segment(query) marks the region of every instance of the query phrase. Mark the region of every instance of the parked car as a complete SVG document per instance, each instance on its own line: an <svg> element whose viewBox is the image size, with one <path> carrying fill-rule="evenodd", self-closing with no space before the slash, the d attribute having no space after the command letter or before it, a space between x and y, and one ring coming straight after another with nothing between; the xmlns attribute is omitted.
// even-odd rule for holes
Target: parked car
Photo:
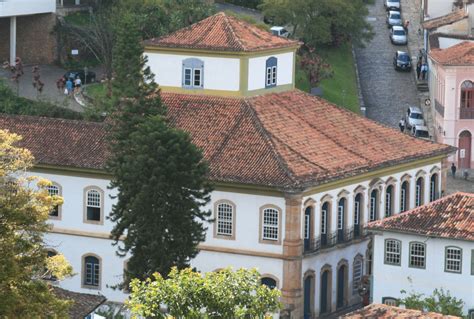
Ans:
<svg viewBox="0 0 474 319"><path fill-rule="evenodd" d="M407 52L401 51L396 51L393 59L393 63L395 70L410 71L412 66L411 63L411 58Z"/></svg>
<svg viewBox="0 0 474 319"><path fill-rule="evenodd" d="M400 12L398 11L389 11L387 14L386 21L388 28L392 27L393 26L400 26L402 25L402 21Z"/></svg>
<svg viewBox="0 0 474 319"><path fill-rule="evenodd" d="M70 78L74 80L75 79L76 79L78 75L83 84L92 83L96 82L96 76L95 72L89 71L87 71L87 76L84 71L85 70L69 70L71 71L67 71L64 75L64 79L66 80Z"/></svg>
<svg viewBox="0 0 474 319"><path fill-rule="evenodd" d="M406 45L407 43L407 34L405 30L402 26L397 26L392 26L391 30L390 31L390 39L392 43L392 44L401 45Z"/></svg>
<svg viewBox="0 0 474 319"><path fill-rule="evenodd" d="M384 1L384 5L387 11L388 10L396 10L400 11L401 7L400 2L400 0L386 0Z"/></svg>
<svg viewBox="0 0 474 319"><path fill-rule="evenodd" d="M412 128L412 127L417 125L424 126L424 120L422 112L420 108L414 106L410 106L407 110L406 116L406 120L405 120L407 128Z"/></svg>
<svg viewBox="0 0 474 319"><path fill-rule="evenodd" d="M272 34L278 36L288 38L290 34L284 27L278 26L274 26L270 29L272 33Z"/></svg>
<svg viewBox="0 0 474 319"><path fill-rule="evenodd" d="M423 139L430 140L430 137L429 132L427 127L423 125L414 125L412 129L412 133L414 137L415 137Z"/></svg>

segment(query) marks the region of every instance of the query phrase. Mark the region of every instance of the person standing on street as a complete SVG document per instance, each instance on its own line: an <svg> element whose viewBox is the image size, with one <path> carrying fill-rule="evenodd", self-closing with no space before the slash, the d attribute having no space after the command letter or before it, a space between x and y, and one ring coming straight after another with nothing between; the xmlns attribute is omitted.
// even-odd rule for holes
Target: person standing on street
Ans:
<svg viewBox="0 0 474 319"><path fill-rule="evenodd" d="M417 79L420 79L421 70L422 64L421 59L418 59L417 65L416 67L416 71Z"/></svg>
<svg viewBox="0 0 474 319"><path fill-rule="evenodd" d="M426 80L427 70L428 72L428 67L426 63L423 63L421 67L421 74L422 80Z"/></svg>
<svg viewBox="0 0 474 319"><path fill-rule="evenodd" d="M77 76L74 82L76 91L76 93L79 93L80 91L80 87L81 89L82 82L79 76Z"/></svg>
<svg viewBox="0 0 474 319"><path fill-rule="evenodd" d="M66 88L69 96L70 95L73 93L73 82L71 78L67 78L69 79L66 82Z"/></svg>
<svg viewBox="0 0 474 319"><path fill-rule="evenodd" d="M457 169L455 164L453 163L452 162L451 169L451 170L453 178L455 178L456 171Z"/></svg>
<svg viewBox="0 0 474 319"><path fill-rule="evenodd" d="M399 127L401 132L403 133L405 129L405 121L403 117L402 118L399 123Z"/></svg>

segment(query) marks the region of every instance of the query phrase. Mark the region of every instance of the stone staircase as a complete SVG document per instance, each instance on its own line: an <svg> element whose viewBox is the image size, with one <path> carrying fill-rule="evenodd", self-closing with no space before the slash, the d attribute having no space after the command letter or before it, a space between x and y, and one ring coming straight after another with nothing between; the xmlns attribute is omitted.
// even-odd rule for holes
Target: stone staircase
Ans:
<svg viewBox="0 0 474 319"><path fill-rule="evenodd" d="M416 84L418 91L423 92L428 92L429 90L428 81L424 80L416 80Z"/></svg>

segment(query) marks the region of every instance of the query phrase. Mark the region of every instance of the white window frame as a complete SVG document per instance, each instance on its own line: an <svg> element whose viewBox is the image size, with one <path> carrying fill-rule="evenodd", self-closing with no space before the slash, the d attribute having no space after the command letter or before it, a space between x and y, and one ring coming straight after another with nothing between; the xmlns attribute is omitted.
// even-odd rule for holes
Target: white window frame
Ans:
<svg viewBox="0 0 474 319"><path fill-rule="evenodd" d="M338 205L337 229L340 230L342 230L344 228L343 225L344 206L342 205Z"/></svg>
<svg viewBox="0 0 474 319"><path fill-rule="evenodd" d="M370 221L375 221L377 217L377 196L374 197L370 196L370 208L369 215Z"/></svg>
<svg viewBox="0 0 474 319"><path fill-rule="evenodd" d="M355 201L354 204L354 225L359 225L360 215L360 203L359 201Z"/></svg>
<svg viewBox="0 0 474 319"><path fill-rule="evenodd" d="M362 280L363 272L363 258L361 257L356 257L353 264L353 295L357 295L359 286ZM360 264L359 271L357 271L357 268Z"/></svg>
<svg viewBox="0 0 474 319"><path fill-rule="evenodd" d="M309 239L310 237L310 215L309 215L305 213L304 228L304 239Z"/></svg>
<svg viewBox="0 0 474 319"><path fill-rule="evenodd" d="M183 60L182 79L182 87L186 89L202 89L204 82L204 63L202 60L195 58L190 58ZM189 83L186 78L188 70L189 72ZM198 75L198 84L196 84L196 78ZM196 74L199 73L199 75Z"/></svg>
<svg viewBox="0 0 474 319"><path fill-rule="evenodd" d="M322 209L321 212L321 234L327 234L327 209Z"/></svg>
<svg viewBox="0 0 474 319"><path fill-rule="evenodd" d="M463 253L461 248L453 246L447 246L445 249L445 272L456 273L462 273L462 255ZM451 257L449 257L450 251L457 251L459 254L459 259ZM458 266L456 268L452 268L452 266L450 266L450 262L454 264L451 265L456 265Z"/></svg>
<svg viewBox="0 0 474 319"><path fill-rule="evenodd" d="M62 190L60 185L55 183L52 183L52 184L46 187L46 189L48 192L49 196L61 196L62 194ZM51 219L55 219L60 220L61 218L61 205L58 205L52 209L57 209L57 216L53 215L51 215L51 211L48 215L48 217Z"/></svg>
<svg viewBox="0 0 474 319"><path fill-rule="evenodd" d="M262 216L262 240L269 241L278 241L280 236L279 232L279 228L280 220L279 215L280 215L278 210L274 208L264 208Z"/></svg>
<svg viewBox="0 0 474 319"><path fill-rule="evenodd" d="M388 265L393 265L400 266L401 264L401 241L396 239L387 239L385 240L384 249L385 253L384 254L384 263Z"/></svg>
<svg viewBox="0 0 474 319"><path fill-rule="evenodd" d="M216 215L216 235L221 236L232 237L234 234L234 207L231 203L225 202L221 202L216 205L216 210L217 208Z"/></svg>
<svg viewBox="0 0 474 319"><path fill-rule="evenodd" d="M410 242L409 245L409 267L414 268L420 268L425 269L426 267L426 244L425 244L421 242ZM421 247L422 249L421 250L416 248L417 247ZM422 263L421 265L419 264L417 266L417 263Z"/></svg>
<svg viewBox="0 0 474 319"><path fill-rule="evenodd" d="M406 211L406 191L402 186L401 191L401 201L400 212L402 212Z"/></svg>

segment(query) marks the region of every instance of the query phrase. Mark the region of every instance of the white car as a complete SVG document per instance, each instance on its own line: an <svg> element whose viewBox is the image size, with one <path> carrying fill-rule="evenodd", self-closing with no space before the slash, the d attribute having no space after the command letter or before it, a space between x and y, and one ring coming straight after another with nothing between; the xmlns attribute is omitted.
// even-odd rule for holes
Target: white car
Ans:
<svg viewBox="0 0 474 319"><path fill-rule="evenodd" d="M406 45L407 43L407 34L405 30L402 26L392 26L391 30L390 31L390 37L392 44L402 45Z"/></svg>
<svg viewBox="0 0 474 319"><path fill-rule="evenodd" d="M422 125L415 125L414 127L413 125L412 132L413 136L419 138L427 140L430 140L430 137L429 132L427 127Z"/></svg>
<svg viewBox="0 0 474 319"><path fill-rule="evenodd" d="M387 10L400 10L400 0L386 0L384 1L384 5L386 9Z"/></svg>
<svg viewBox="0 0 474 319"><path fill-rule="evenodd" d="M278 26L274 26L270 28L270 29L273 35L279 36L282 37L288 38L290 34L284 27Z"/></svg>
<svg viewBox="0 0 474 319"><path fill-rule="evenodd" d="M407 109L406 118L406 124L407 128L411 128L417 125L422 126L424 126L424 120L422 112L420 108L413 106L412 106Z"/></svg>

